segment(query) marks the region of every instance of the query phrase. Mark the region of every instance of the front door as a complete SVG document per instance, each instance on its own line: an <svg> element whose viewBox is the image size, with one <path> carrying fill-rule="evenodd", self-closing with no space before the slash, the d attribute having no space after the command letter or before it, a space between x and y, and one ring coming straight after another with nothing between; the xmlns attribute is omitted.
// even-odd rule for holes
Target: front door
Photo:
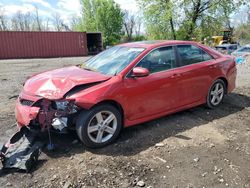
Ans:
<svg viewBox="0 0 250 188"><path fill-rule="evenodd" d="M176 84L176 79L179 79L175 73L176 69L176 59L173 47L169 46L170 47L162 47L152 51L139 62L136 66L146 68L150 71L150 75L145 77L137 78L133 78L129 75L125 78L123 83L124 93L126 93L126 101L127 109L130 109L127 113L127 117L129 120L133 120L145 117L166 111L175 107L178 106L179 96L178 86Z"/></svg>

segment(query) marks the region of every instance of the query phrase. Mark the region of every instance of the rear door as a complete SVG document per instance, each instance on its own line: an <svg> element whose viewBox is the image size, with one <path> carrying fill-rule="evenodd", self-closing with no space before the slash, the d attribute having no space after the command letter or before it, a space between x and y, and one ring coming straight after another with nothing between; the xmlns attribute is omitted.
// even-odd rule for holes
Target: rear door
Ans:
<svg viewBox="0 0 250 188"><path fill-rule="evenodd" d="M191 105L194 103L205 102L208 89L211 83L211 75L216 65L216 61L208 54L204 51L198 47L193 45L177 45L177 51L181 67L178 69L180 77L180 79L178 83L180 92L181 93L180 98L180 102L182 106Z"/></svg>

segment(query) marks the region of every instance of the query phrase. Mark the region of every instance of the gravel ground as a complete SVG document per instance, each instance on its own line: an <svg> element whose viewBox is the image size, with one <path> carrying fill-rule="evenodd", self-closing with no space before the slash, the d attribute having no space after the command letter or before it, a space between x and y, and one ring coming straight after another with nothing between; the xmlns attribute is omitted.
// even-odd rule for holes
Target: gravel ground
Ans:
<svg viewBox="0 0 250 188"><path fill-rule="evenodd" d="M237 89L226 97L222 105L218 109L210 110L202 106L171 115L133 127L124 130L117 142L102 149L94 150L86 150L78 140L75 134L53 137L58 149L54 152L45 152L41 155L39 164L30 174L18 172L7 172L0 171L0 187L127 187L186 187L235 187L250 188L250 182L250 61L242 65L238 65ZM63 66L82 63L86 58L80 57L76 58L36 59L14 60L0 60L0 78L1 82L0 99L0 142L4 142L16 129L15 125L14 108L15 99L19 92L26 77L34 73Z"/></svg>

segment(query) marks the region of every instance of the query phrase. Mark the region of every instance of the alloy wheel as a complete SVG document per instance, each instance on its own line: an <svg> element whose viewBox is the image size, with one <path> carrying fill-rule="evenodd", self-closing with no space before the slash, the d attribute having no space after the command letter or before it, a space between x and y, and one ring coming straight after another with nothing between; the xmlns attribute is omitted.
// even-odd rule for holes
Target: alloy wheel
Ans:
<svg viewBox="0 0 250 188"><path fill-rule="evenodd" d="M93 116L88 125L87 130L88 136L91 140L92 141L96 143L103 143L107 141L112 138L116 131L117 127L117 119L115 115L110 111L100 111Z"/></svg>
<svg viewBox="0 0 250 188"><path fill-rule="evenodd" d="M222 83L218 82L215 84L214 85L210 93L210 101L212 105L216 106L222 101L224 94L224 85L223 87Z"/></svg>

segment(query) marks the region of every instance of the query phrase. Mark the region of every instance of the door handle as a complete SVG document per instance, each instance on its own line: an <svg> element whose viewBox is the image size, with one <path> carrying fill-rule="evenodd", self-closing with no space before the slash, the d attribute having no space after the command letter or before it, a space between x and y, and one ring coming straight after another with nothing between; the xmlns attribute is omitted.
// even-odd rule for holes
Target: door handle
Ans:
<svg viewBox="0 0 250 188"><path fill-rule="evenodd" d="M176 73L178 74L174 74L170 77L172 78L176 78L181 77L181 74L180 74Z"/></svg>
<svg viewBox="0 0 250 188"><path fill-rule="evenodd" d="M217 68L217 65L210 65L209 67L210 69Z"/></svg>

